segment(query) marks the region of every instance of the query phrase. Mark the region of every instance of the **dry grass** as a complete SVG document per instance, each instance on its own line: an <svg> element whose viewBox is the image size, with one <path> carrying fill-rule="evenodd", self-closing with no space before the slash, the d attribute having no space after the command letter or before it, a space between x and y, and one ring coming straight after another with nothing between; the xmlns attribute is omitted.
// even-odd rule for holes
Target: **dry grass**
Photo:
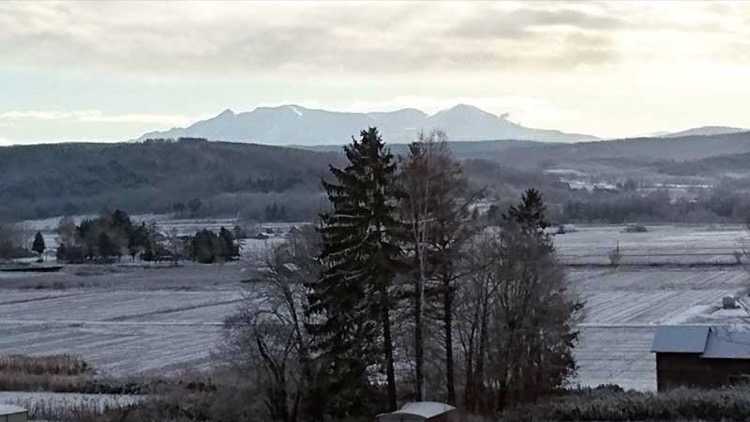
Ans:
<svg viewBox="0 0 750 422"><path fill-rule="evenodd" d="M67 355L35 356L15 355L2 355L0 359L0 391L42 391L64 393L119 394L139 394L150 381L144 380L132 380L104 379L95 377L95 370L86 362L80 358Z"/></svg>
<svg viewBox="0 0 750 422"><path fill-rule="evenodd" d="M80 358L65 354L45 356L30 356L13 354L0 356L0 374L5 373L16 373L32 375L61 375L68 376L93 374L93 369L90 365Z"/></svg>

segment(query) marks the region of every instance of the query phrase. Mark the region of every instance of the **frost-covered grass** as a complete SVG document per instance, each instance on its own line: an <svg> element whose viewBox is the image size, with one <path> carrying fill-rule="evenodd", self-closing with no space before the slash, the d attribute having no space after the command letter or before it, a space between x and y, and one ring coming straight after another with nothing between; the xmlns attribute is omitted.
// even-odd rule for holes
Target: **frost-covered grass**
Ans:
<svg viewBox="0 0 750 422"><path fill-rule="evenodd" d="M110 409L125 407L138 403L146 399L146 396L128 395L60 393L39 392L0 392L0 403L11 404L23 407L29 411L29 415L32 420L44 420L48 421L69 420L77 413L94 414L100 413Z"/></svg>

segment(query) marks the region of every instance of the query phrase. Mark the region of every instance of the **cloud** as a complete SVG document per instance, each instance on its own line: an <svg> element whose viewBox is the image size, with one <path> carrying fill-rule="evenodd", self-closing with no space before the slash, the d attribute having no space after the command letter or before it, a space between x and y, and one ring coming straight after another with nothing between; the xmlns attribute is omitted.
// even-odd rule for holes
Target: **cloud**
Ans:
<svg viewBox="0 0 750 422"><path fill-rule="evenodd" d="M559 4L544 4L543 8L519 8L508 10L501 8L492 8L485 10L478 10L471 17L461 20L451 29L450 34L471 39L506 39L517 40L521 38L538 38L540 34L539 29L562 28L581 30L611 30L626 26L626 22L619 18L602 14L597 14L565 7L559 8Z"/></svg>
<svg viewBox="0 0 750 422"><path fill-rule="evenodd" d="M85 123L141 123L164 124L183 124L192 120L189 117L180 115L142 114L110 114L95 110L65 112L55 111L33 111L13 111L0 113L0 126L5 124L8 125L13 121L65 121Z"/></svg>
<svg viewBox="0 0 750 422"><path fill-rule="evenodd" d="M547 65L568 66L605 62L617 55L610 37L599 34L598 54L586 54L574 37L559 44L558 38L575 31L607 31L625 25L620 18L597 12L550 3L544 5L516 3L315 3L248 3L244 2L212 3L141 2L134 8L132 3L108 2L0 3L0 51L14 51L13 55L5 54L10 66L60 66L79 69L101 68L126 72L166 73L171 72L275 73L280 72L303 74L313 72L370 74L380 72L464 71L467 65L479 68L504 68L516 66L536 66L542 71Z"/></svg>

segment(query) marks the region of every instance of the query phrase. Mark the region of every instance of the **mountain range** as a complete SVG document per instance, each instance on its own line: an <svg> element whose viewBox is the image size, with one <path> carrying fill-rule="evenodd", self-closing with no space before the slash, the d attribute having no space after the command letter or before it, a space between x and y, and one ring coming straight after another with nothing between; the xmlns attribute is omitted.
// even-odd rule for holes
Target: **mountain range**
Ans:
<svg viewBox="0 0 750 422"><path fill-rule="evenodd" d="M340 112L306 108L296 105L286 105L275 107L259 107L249 112L236 113L228 109L210 119L199 121L187 127L146 133L136 140L141 141L148 139L193 137L224 141L245 142L273 145L298 145L302 146L336 144L345 144L362 129L373 126L378 127L384 139L390 143L404 143L414 140L419 131L437 129L444 130L452 141L466 141L511 139L547 142L574 142L599 140L594 136L553 130L529 128L509 120L507 115L498 116L470 105L460 104L431 115L419 110L410 108L387 112L372 112L368 113Z"/></svg>

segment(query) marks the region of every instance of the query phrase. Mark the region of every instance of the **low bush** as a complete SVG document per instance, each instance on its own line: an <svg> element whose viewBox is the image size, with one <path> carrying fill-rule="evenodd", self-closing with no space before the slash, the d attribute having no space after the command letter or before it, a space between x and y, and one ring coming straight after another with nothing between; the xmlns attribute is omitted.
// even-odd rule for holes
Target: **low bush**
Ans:
<svg viewBox="0 0 750 422"><path fill-rule="evenodd" d="M261 420L258 415L263 413L262 404L256 400L248 399L255 396L251 388L245 386L231 385L224 385L217 388L200 390L190 389L190 382L179 385L172 384L168 391L153 395L150 399L123 407L98 409L87 407L74 408L62 415L54 415L59 422L136 422L149 421L172 422L183 422L202 421L206 422L243 421ZM35 418L44 418L53 415L35 414Z"/></svg>
<svg viewBox="0 0 750 422"><path fill-rule="evenodd" d="M622 421L645 420L676 421L696 420L715 421L750 421L750 388L733 388L713 390L697 390L684 388L658 394L632 391L625 392L612 389L598 389L578 391L551 399L546 402L515 409L506 413L503 419L517 421Z"/></svg>

